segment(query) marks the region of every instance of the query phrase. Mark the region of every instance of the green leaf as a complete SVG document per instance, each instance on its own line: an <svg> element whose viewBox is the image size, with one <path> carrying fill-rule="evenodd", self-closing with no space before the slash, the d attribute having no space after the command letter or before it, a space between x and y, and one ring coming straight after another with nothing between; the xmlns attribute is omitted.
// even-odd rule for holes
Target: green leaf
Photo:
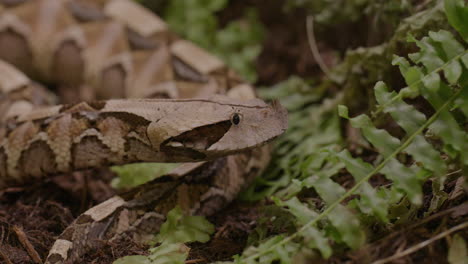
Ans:
<svg viewBox="0 0 468 264"><path fill-rule="evenodd" d="M400 94L404 97L414 98L420 94L420 81L423 75L418 67L411 67L406 59L398 56L394 56L392 63L394 65L398 65L401 73L403 76L408 86L400 91ZM417 60L419 59L414 59Z"/></svg>
<svg viewBox="0 0 468 264"><path fill-rule="evenodd" d="M261 90L261 94L268 99L281 98L280 102L288 108L289 127L285 134L275 142L277 147L273 156L272 165L261 177L257 177L255 181L243 195L242 199L257 200L271 196L276 191L288 185L290 186L274 195L284 199L294 195L303 188L315 187L305 183L309 177L317 177L317 173L326 168L328 163L326 149L339 143L342 138L340 130L340 121L335 107L341 102L340 97L324 100L323 104L316 103L320 98L322 91L310 87L309 82L292 76L289 80L276 85L270 89ZM298 180L302 183L295 182L292 186L293 179ZM323 181L332 181L327 179Z"/></svg>
<svg viewBox="0 0 468 264"><path fill-rule="evenodd" d="M287 108L290 113L297 114L297 110L303 110L303 107L307 104L320 100L321 96L320 92L316 90L312 90L312 88L309 81L303 79L296 76L291 76L286 80L275 85L271 87L267 88L258 89L259 94L262 98L270 100L276 99L280 99L281 104Z"/></svg>
<svg viewBox="0 0 468 264"><path fill-rule="evenodd" d="M113 264L152 264L148 257L146 256L139 255L135 255L133 256L127 256L120 258L113 262Z"/></svg>
<svg viewBox="0 0 468 264"><path fill-rule="evenodd" d="M346 191L341 185L333 181L331 177L337 174L343 167L344 163L336 163L338 164L331 165L329 164L325 167L304 180L302 185L308 188L313 188L327 204L331 204L340 198Z"/></svg>
<svg viewBox="0 0 468 264"><path fill-rule="evenodd" d="M373 169L372 165L364 162L363 163L362 159L356 159L352 157L348 150L344 150L339 153L335 155L345 164L347 170L355 177L356 181L360 181L362 179L372 171Z"/></svg>
<svg viewBox="0 0 468 264"><path fill-rule="evenodd" d="M394 99L398 95L394 92L389 92L387 87L384 82L380 82L375 85L374 89L376 98L378 103L383 106L383 110L385 113L389 113L408 134L414 133L418 129L425 123L426 119L424 115L418 111L417 111L411 106L405 103L402 103L402 99Z"/></svg>
<svg viewBox="0 0 468 264"><path fill-rule="evenodd" d="M343 105L339 105L338 108L338 110L339 116L345 118L349 118L349 112L347 107Z"/></svg>
<svg viewBox="0 0 468 264"><path fill-rule="evenodd" d="M394 99L389 98L396 97L396 92L389 92L387 86L383 83L378 83L375 87L375 93L378 103L382 105L387 104L384 108L384 112L389 113L398 124L404 129L407 134L412 134L426 122L425 116L414 108L414 106L409 105L400 98ZM417 135L412 143L408 147L406 151L418 162L424 167L434 172L436 176L441 177L446 173L447 168L444 161L440 158L440 153L433 148L425 139L422 135ZM441 79L436 78L437 82ZM391 104L387 102L391 100Z"/></svg>
<svg viewBox="0 0 468 264"><path fill-rule="evenodd" d="M462 66L461 66L459 61L457 60L453 60L443 68L444 74L450 84L454 85L457 84L458 81L462 73Z"/></svg>
<svg viewBox="0 0 468 264"><path fill-rule="evenodd" d="M440 56L436 46L434 44L433 40L428 37L425 37L420 40L416 40L415 38L410 39L420 48L420 52L409 54L411 60L416 63L422 63L428 72L432 72L443 66L445 62ZM418 68L414 66L413 67L409 67L408 72L415 74ZM403 74L406 80L407 79L406 74ZM411 85L411 83L407 81L408 85ZM419 72L418 70L417 74L420 75Z"/></svg>
<svg viewBox="0 0 468 264"><path fill-rule="evenodd" d="M462 61L466 69L468 69L468 52L464 52L466 53L461 57L461 61Z"/></svg>
<svg viewBox="0 0 468 264"><path fill-rule="evenodd" d="M201 0L201 1L199 0L199 2L203 3L204 6L209 10L213 12L219 11L224 8L225 8L228 3L228 0Z"/></svg>
<svg viewBox="0 0 468 264"><path fill-rule="evenodd" d="M410 144L406 150L410 155L412 155L415 160L421 164L419 165L431 171L434 172L435 176L442 178L446 174L447 168L446 163L441 159L441 154L434 149L426 140L423 136L417 135L414 139L412 143Z"/></svg>
<svg viewBox="0 0 468 264"><path fill-rule="evenodd" d="M468 165L468 134L464 131L463 131L453 115L448 110L444 109L440 114L437 119L433 122L429 128L431 132L441 138L444 144L444 151L454 159L458 154L461 156L461 161ZM427 89L423 92L424 97L428 100L435 109L439 109L442 105L453 92L447 85L443 84L442 85L444 93L435 93L431 92ZM468 88L468 87L462 87L462 91ZM463 92L459 95L464 96Z"/></svg>
<svg viewBox="0 0 468 264"><path fill-rule="evenodd" d="M234 263L245 264L256 264L271 263L288 264L292 263L292 258L296 252L300 249L300 245L292 241L288 241L285 243L280 243L285 241L286 237L283 235L279 235L271 237L267 240L260 243L258 247L252 246L246 249L242 254L243 258L236 257ZM275 247L275 250L271 251L271 247Z"/></svg>
<svg viewBox="0 0 468 264"><path fill-rule="evenodd" d="M457 234L455 234L450 245L448 253L448 259L447 259L450 264L468 264L468 254L467 245L464 239L461 235Z"/></svg>
<svg viewBox="0 0 468 264"><path fill-rule="evenodd" d="M369 117L366 115L361 115L349 119L353 127L360 128L366 139L376 147L379 151L381 153L386 157L396 150L400 145L400 140L390 135L386 130L380 129L376 129Z"/></svg>
<svg viewBox="0 0 468 264"><path fill-rule="evenodd" d="M443 182L436 181L432 181L432 197L430 200L429 208L425 211L424 216L426 217L431 215L439 210L440 208L445 202L448 198L449 194L444 191L443 188Z"/></svg>
<svg viewBox="0 0 468 264"><path fill-rule="evenodd" d="M189 248L182 243L198 241L199 242L206 242L210 239L210 235L214 232L214 226L202 217L200 216L186 216L179 207L176 207L167 213L166 222L161 225L160 233L155 237L155 242L161 243L161 245L151 248L149 256L130 256L119 259L114 264L128 264L133 263L140 264L184 264L189 252Z"/></svg>
<svg viewBox="0 0 468 264"><path fill-rule="evenodd" d="M181 243L173 243L175 244L168 243L164 243L159 246L154 248L151 248L149 256L136 255L132 256L127 256L119 259L113 262L113 264L184 264L188 256L189 250L190 249Z"/></svg>
<svg viewBox="0 0 468 264"><path fill-rule="evenodd" d="M343 242L347 244L350 248L354 249L358 249L364 244L365 240L365 233L358 219L349 209L342 205L338 205L329 213L328 218L331 223L339 232L339 234Z"/></svg>
<svg viewBox="0 0 468 264"><path fill-rule="evenodd" d="M359 194L360 198L358 203L361 211L367 214L372 214L378 217L382 222L388 222L387 214L388 208L387 202L380 197L375 190L369 183L365 182L361 185ZM360 159L356 159L350 156L352 155L346 149L336 155L345 164L346 168L353 176L357 182L366 177L373 169L372 165L366 163Z"/></svg>
<svg viewBox="0 0 468 264"><path fill-rule="evenodd" d="M263 37L263 27L253 9L247 9L244 15L240 19L231 21L227 25L222 28L219 26L217 13L225 8L228 4L228 0L202 0L196 1L176 0L168 1L165 13L164 18L175 32L192 41L221 58L228 65L243 77L252 82L256 80L256 72L253 63L261 51L261 44Z"/></svg>
<svg viewBox="0 0 468 264"><path fill-rule="evenodd" d="M189 250L190 249L181 243L164 243L159 246L150 249L150 254L147 258L151 261L150 264L184 264L188 256Z"/></svg>
<svg viewBox="0 0 468 264"><path fill-rule="evenodd" d="M453 27L457 30L464 39L468 42L468 7L465 7L465 3L464 0L445 0L444 3L445 10L448 20Z"/></svg>
<svg viewBox="0 0 468 264"><path fill-rule="evenodd" d="M119 178L115 178L111 185L117 188L126 188L133 187L137 186L161 176L168 173L173 169L178 166L178 164L166 163L138 163L134 164L130 164L119 166L114 166L110 169L117 174Z"/></svg>
<svg viewBox="0 0 468 264"><path fill-rule="evenodd" d="M286 201L282 201L277 198L273 197L273 201L279 206L287 207L287 210L296 217L300 226L304 225L317 216L318 214L300 202L297 197L294 197Z"/></svg>
<svg viewBox="0 0 468 264"><path fill-rule="evenodd" d="M299 201L297 197L294 197L286 201L281 201L275 197L273 200L277 205L281 206L286 207L289 212L295 216L298 221L299 227L304 225L308 223L311 219L315 218L318 214ZM301 232L301 236L302 236L308 248L313 249L318 249L321 253L324 258L327 258L331 255L332 251L328 241L320 231L313 227L307 227Z"/></svg>
<svg viewBox="0 0 468 264"><path fill-rule="evenodd" d="M466 118L468 118L468 89L463 89L461 94L459 98L456 99L455 103L455 107L458 107L462 111Z"/></svg>
<svg viewBox="0 0 468 264"><path fill-rule="evenodd" d="M214 231L214 226L203 217L201 216L188 216L184 215L182 211L179 207L176 207L167 214L167 218L165 223L161 225L160 233L156 236L155 241L161 243L182 243L198 241L199 242L205 242L209 241L211 235Z"/></svg>
<svg viewBox="0 0 468 264"><path fill-rule="evenodd" d="M438 92L441 83L440 76L440 75L434 72L433 72L423 78L423 84L432 92Z"/></svg>
<svg viewBox="0 0 468 264"><path fill-rule="evenodd" d="M323 258L328 258L330 257L332 253L332 249L327 239L324 234L315 228L310 226L306 228L305 228L301 234L307 247L311 249L318 249L320 252Z"/></svg>
<svg viewBox="0 0 468 264"><path fill-rule="evenodd" d="M419 172L414 168L410 168L405 166L393 158L387 164L382 170L382 172L386 177L394 182L395 187L405 192L412 203L419 206L422 202L422 189L420 181L421 180L414 176Z"/></svg>
<svg viewBox="0 0 468 264"><path fill-rule="evenodd" d="M429 32L429 37L434 41L440 43L446 56L446 60L450 60L461 54L465 51L463 45L458 42L453 35L453 34L448 31L444 30L441 30L437 32Z"/></svg>

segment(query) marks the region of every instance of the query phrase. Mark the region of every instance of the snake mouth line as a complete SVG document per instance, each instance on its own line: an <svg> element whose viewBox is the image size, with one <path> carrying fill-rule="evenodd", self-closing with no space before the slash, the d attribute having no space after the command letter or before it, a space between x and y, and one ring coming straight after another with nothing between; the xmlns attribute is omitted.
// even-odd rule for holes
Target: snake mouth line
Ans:
<svg viewBox="0 0 468 264"><path fill-rule="evenodd" d="M197 160L206 158L206 154L203 153L212 145L219 141L229 130L232 124L230 120L229 120L198 127L174 137L169 138L161 144L161 149L162 151L172 155L186 157Z"/></svg>

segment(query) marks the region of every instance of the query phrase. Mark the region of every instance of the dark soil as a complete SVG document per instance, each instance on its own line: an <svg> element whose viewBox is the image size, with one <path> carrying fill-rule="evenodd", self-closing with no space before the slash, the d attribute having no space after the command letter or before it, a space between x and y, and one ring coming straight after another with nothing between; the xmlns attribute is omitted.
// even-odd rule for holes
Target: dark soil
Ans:
<svg viewBox="0 0 468 264"><path fill-rule="evenodd" d="M39 263L38 259L45 259L49 250L57 237L78 215L88 208L99 203L112 196L115 192L109 185L112 174L107 171L93 173L89 172L57 177L45 183L34 186L19 188L11 188L3 191L0 195L0 263ZM233 204L209 219L216 227L216 232L208 244L194 243L189 245L191 249L189 259L197 261L191 263L207 263L218 260L229 260L231 256L240 253L245 246L248 235L255 226L255 221L258 217L255 206L237 203ZM102 246L95 251L88 253L84 258L84 263L111 263L118 258L129 255L143 255L147 254L148 245L139 244L127 238L122 238L112 243L102 240ZM91 176L98 175L105 177Z"/></svg>
<svg viewBox="0 0 468 264"><path fill-rule="evenodd" d="M321 71L312 55L310 47L307 38L306 24L305 23L307 15L305 11L300 9L285 13L283 7L283 1L253 0L238 0L234 1L230 1L229 6L219 14L221 25L225 24L229 21L241 17L247 8L255 8L259 14L259 17L266 31L261 53L258 58L256 64L256 68L258 76L257 85L271 85L287 79L293 75L304 77L308 77L320 75ZM334 63L335 58L332 49L328 48L322 41L318 41L318 46L325 62L330 65Z"/></svg>
<svg viewBox="0 0 468 264"><path fill-rule="evenodd" d="M37 263L35 255L44 260L50 248L59 234L81 213L90 207L103 201L112 196L115 192L109 185L110 180L113 176L108 170L103 171L74 173L70 175L57 176L45 182L19 188L10 188L0 192L0 263Z"/></svg>

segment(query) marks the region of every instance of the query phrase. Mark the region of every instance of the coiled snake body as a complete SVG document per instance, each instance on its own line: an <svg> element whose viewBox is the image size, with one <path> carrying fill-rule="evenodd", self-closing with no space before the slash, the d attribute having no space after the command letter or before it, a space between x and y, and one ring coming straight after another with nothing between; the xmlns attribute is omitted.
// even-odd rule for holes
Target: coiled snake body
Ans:
<svg viewBox="0 0 468 264"><path fill-rule="evenodd" d="M0 188L35 181L45 176L76 170L136 162L196 162L182 165L171 173L141 186L126 194L114 197L90 209L77 218L59 237L50 251L46 263L75 263L89 248L96 247L95 240L111 240L124 234L140 240L157 231L167 212L177 204L190 214L210 215L232 200L241 189L264 168L268 160L268 149L260 146L283 133L287 125L286 111L277 103L269 105L255 98L254 91L218 59L188 41L180 39L169 31L166 24L152 13L130 0L48 0L10 1L4 0L0 10L0 70ZM56 97L29 78L53 85L65 105L56 105ZM135 98L171 98L167 99L139 99Z"/></svg>

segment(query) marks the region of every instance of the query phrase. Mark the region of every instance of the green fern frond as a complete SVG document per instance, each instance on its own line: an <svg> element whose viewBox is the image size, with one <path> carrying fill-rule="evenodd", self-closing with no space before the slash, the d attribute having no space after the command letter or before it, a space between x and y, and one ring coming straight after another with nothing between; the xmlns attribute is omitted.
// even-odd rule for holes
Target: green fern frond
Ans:
<svg viewBox="0 0 468 264"><path fill-rule="evenodd" d="M189 252L189 248L182 243L166 243L152 249L151 247L149 256L138 255L128 256L116 260L113 264L184 264Z"/></svg>
<svg viewBox="0 0 468 264"><path fill-rule="evenodd" d="M436 177L441 177L446 174L447 168L446 164L442 159L439 152L434 149L422 135L415 136L414 142L406 149L406 152L412 156L417 163L423 165L421 166L433 172ZM383 109L385 113L389 113L399 126L408 134L414 133L417 129L423 125L426 120L425 116L414 108L415 107L406 103L402 99L392 100L392 104ZM395 95L395 92L389 92L387 87L384 83L380 82L375 85L375 95L380 105L386 102Z"/></svg>
<svg viewBox="0 0 468 264"><path fill-rule="evenodd" d="M347 107L339 106L340 115L348 119L353 127L360 129L363 136L377 153L373 163L354 158L348 150L337 152L331 147L313 151L299 147L289 148L286 157L288 168L282 167L284 173L295 179L289 187L276 193L274 202L296 218L297 231L287 236L283 235L275 236L256 247L251 247L244 252L242 256L236 258L236 263L271 263L275 260L281 263L289 263L302 248L317 249L325 258L331 255L331 242L342 243L353 249L359 248L365 242L365 231L355 208L363 215L370 215L385 223L400 216L390 210L403 196L416 207L422 204L422 184L429 176L439 180L441 186L448 171L468 165L468 135L460 125L460 120L467 119L468 107L468 56L467 43L460 43L450 31L440 30L418 40L410 36L408 40L415 43L419 51L409 55L411 62L401 57L394 57L393 64L399 66L407 86L398 92L394 91L390 92L384 82L378 82L374 88L375 96L378 103L374 117L379 117L381 113L389 114L405 133L402 137L395 137L386 130L377 128L370 117L365 115L349 118ZM446 10L450 22L465 40L463 27L468 24L468 17L457 16L464 5L459 3ZM313 188L325 204L321 210L303 200L299 200L296 195L305 189ZM344 167L353 177L356 184L347 190L330 178ZM422 112L404 101L405 98L423 97L433 109ZM369 179L376 174L384 175L393 184L389 186L374 188L369 183ZM315 166L307 167L314 162L308 159L307 154L319 160ZM457 17L456 21L465 21L454 26L452 16ZM343 203L351 198L355 198L346 207ZM314 234L317 239L311 240L309 234ZM298 141L301 137L289 137ZM446 4L457 0L446 0Z"/></svg>
<svg viewBox="0 0 468 264"><path fill-rule="evenodd" d="M259 261L264 254L270 254L276 251L277 248L281 248L288 244L298 237L300 237L305 230L316 225L320 221L327 218L333 225L346 227L346 229L340 230L344 236L344 242L348 244L351 248L355 248L355 245L362 245L363 241L361 241L362 235L362 230L359 228L354 228L355 225L359 226L359 222L355 222L353 215L349 213L348 209L340 203L352 195L357 193L368 181L370 177L383 170L388 164L392 170L396 163L400 163L394 161L396 155L404 150L413 142L414 138L421 134L426 129L435 121L437 120L440 114L451 106L455 98L456 98L461 94L461 90L457 90L435 113L425 123L405 140L401 145L379 164L358 181L357 181L355 185L336 201L328 206L325 210L306 224L301 227L297 232L281 240L277 239L274 243L270 242L270 247L266 248L264 243L262 248L257 248L257 253L246 256L243 263L272 263ZM254 260L258 262L248 262Z"/></svg>
<svg viewBox="0 0 468 264"><path fill-rule="evenodd" d="M467 9L462 0L445 0L445 9L448 20L459 36L448 30L420 33L408 36L408 42L419 50L406 58L395 56L391 64L398 66L406 83L404 88L391 91L384 82L377 82L373 89L377 105L371 115L361 115L350 117L346 106L339 106L343 95L320 101L328 87L324 84L313 91L308 82L295 78L261 93L264 98L284 98L282 102L290 112L290 128L278 142L271 167L242 197L248 200L271 199L274 203L271 207L293 220L288 223L288 231L269 237L264 233L258 237L263 240L245 249L241 256L235 256L233 261L224 263L248 264L293 263L301 252L314 250L324 258L329 258L337 248L359 249L373 233L367 232L364 219L377 219L374 223L389 226L415 219L423 199L422 185L428 178L432 178L434 197L424 215L437 209L446 198L442 189L445 177L450 172L466 168L468 164L468 136L462 124L468 119L468 20ZM187 256L180 246L189 239L170 239L185 237L185 228L175 228L181 219L170 216L159 237L162 244L150 252L154 258L135 256L142 263L164 263L151 261L168 257L175 263L181 263ZM363 149L342 149L342 140L340 116L348 120L352 127L359 129L360 133L354 141L373 154L365 159L353 157ZM383 63L382 56L387 58L386 68L390 68L391 54L396 52L394 40L371 49L378 62ZM430 14L441 14L441 2L431 11L408 19L401 24L423 28L416 22L429 20ZM377 124L384 115L393 121L399 128L397 135ZM206 225L188 222L183 225L206 241L209 237L209 233L198 232ZM386 179L389 184L376 187L369 182L375 176ZM408 99L424 101L424 108L413 106ZM348 176L353 185L337 182L342 176ZM383 75L373 74L372 83ZM409 31L397 30L396 34L404 33ZM369 51L362 49L360 55ZM356 61L363 56L355 56Z"/></svg>
<svg viewBox="0 0 468 264"><path fill-rule="evenodd" d="M230 21L227 25L221 28L216 13L227 7L229 1L225 0L211 0L197 1L173 0L169 2L163 16L173 30L187 39L192 41L218 56L243 77L249 81L255 82L257 78L254 66L254 62L261 50L261 43L264 34L264 30L255 11L251 9L246 10L245 14L241 20Z"/></svg>
<svg viewBox="0 0 468 264"><path fill-rule="evenodd" d="M159 244L158 246L150 248L148 256L139 255L127 256L117 260L112 264L184 264L188 256L190 249L184 243L197 241L200 242L207 242L214 231L214 226L204 218L200 216L188 216L184 214L181 208L176 207L167 213L166 222L162 224L160 232L156 237L154 242Z"/></svg>
<svg viewBox="0 0 468 264"><path fill-rule="evenodd" d="M467 22L468 12L468 6L465 7L465 3L464 0L455 0L453 1L444 1L445 7L446 12L447 10L447 17L450 23L460 34L467 43L468 41L468 26Z"/></svg>

